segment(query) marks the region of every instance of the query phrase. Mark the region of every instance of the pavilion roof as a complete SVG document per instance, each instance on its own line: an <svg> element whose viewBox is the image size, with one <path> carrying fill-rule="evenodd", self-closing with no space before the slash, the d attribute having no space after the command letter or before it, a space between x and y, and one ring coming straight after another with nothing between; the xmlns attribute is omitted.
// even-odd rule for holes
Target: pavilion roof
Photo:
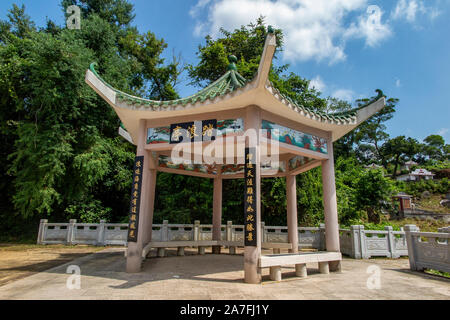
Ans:
<svg viewBox="0 0 450 320"><path fill-rule="evenodd" d="M215 98L223 96L236 90L245 87L248 81L238 73L232 63L227 71L224 75L214 82L198 92L188 97L174 100L162 101L151 100L131 95L121 91L111 86L95 71L96 63L92 63L90 66L90 71L92 71L97 78L116 93L117 100L130 105L140 105L146 108L150 111L162 111L172 106L181 106L185 107L189 104L193 105L200 101L202 103L208 100L213 101Z"/></svg>
<svg viewBox="0 0 450 320"><path fill-rule="evenodd" d="M249 82L242 76L230 65L229 69L224 75L214 82L198 92L188 97L174 100L162 101L152 100L139 97L128 94L113 87L109 84L95 71L96 63L92 63L89 69L101 82L115 92L117 100L135 109L137 105L150 111L166 111L177 106L184 107L198 103L213 102L217 98L230 94L239 89L245 91L252 88L254 80ZM347 111L336 113L326 113L321 111L317 111L299 104L289 97L283 94L268 81L266 88L279 100L287 106L301 114L313 118L318 121L334 122L336 124L354 124L358 111L372 103L383 97L381 90L377 90L378 96L372 101L362 106Z"/></svg>
<svg viewBox="0 0 450 320"><path fill-rule="evenodd" d="M121 91L108 84L96 71L96 64L92 63L86 74L86 82L114 108L134 140L137 136L138 119L147 119L167 117L206 112L222 111L231 108L238 108L253 104L260 106L261 108L312 127L332 132L333 142L385 107L385 98L381 90L377 90L378 96L367 104L348 111L336 113L327 113L313 110L294 101L289 97L283 94L269 81L268 76L276 46L276 38L273 33L269 33L265 45L258 72L252 81L248 81L238 73L235 63L238 59L233 56L229 57L230 63L228 70L222 77L198 92L188 97L169 101L157 101L134 96Z"/></svg>

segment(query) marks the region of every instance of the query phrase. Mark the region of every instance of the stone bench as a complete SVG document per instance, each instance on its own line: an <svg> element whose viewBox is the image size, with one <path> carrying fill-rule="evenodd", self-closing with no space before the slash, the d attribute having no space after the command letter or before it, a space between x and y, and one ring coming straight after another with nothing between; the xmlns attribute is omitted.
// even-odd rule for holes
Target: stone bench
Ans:
<svg viewBox="0 0 450 320"><path fill-rule="evenodd" d="M290 250L293 248L292 244L288 243L262 243L261 248L264 249L273 249L273 254L277 254L281 253L281 249L286 249ZM236 254L236 251L237 247L244 247L244 243L243 242L235 241L219 241L218 244L229 248L229 252L231 255Z"/></svg>
<svg viewBox="0 0 450 320"><path fill-rule="evenodd" d="M177 248L177 256L184 256L184 249L187 247L194 247L198 248L198 253L204 256L206 247L209 247L221 245L220 241L168 241L166 242L151 242L146 246L144 248L141 257L145 259L152 248L156 248L158 250L157 255L159 257L165 257L165 248Z"/></svg>
<svg viewBox="0 0 450 320"><path fill-rule="evenodd" d="M336 261L341 261L342 257L341 253L335 252L312 252L310 253L287 254L275 255L268 255L260 257L259 262L259 268L270 268L270 279L274 281L281 281L281 267L288 265L295 265L296 273L297 277L307 277L307 270L306 263L318 263L320 273L327 274L329 273L329 262Z"/></svg>
<svg viewBox="0 0 450 320"><path fill-rule="evenodd" d="M184 256L184 252L185 248L190 247L194 247L198 248L198 253L204 256L206 247L220 246L229 247L229 253L232 255L236 254L237 247L243 247L245 243L238 241L168 241L164 242L151 242L143 248L142 257L145 259L151 250L153 248L157 249L157 257L165 257L165 248L177 248L177 256ZM262 243L262 249L273 249L274 254L280 253L282 249L286 249L290 250L293 246L289 243ZM125 254L126 257L126 251Z"/></svg>
<svg viewBox="0 0 450 320"><path fill-rule="evenodd" d="M282 249L292 250L293 249L293 245L290 243L262 243L262 249L273 249L273 254L280 254Z"/></svg>

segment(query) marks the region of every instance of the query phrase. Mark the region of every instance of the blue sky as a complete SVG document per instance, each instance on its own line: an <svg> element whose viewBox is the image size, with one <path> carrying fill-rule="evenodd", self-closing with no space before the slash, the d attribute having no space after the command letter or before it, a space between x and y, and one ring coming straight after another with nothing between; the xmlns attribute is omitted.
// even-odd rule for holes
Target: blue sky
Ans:
<svg viewBox="0 0 450 320"><path fill-rule="evenodd" d="M388 97L395 97L400 99L396 115L388 124L388 133L393 137L400 135L411 136L420 140L431 134L442 134L448 143L450 139L450 44L447 37L450 30L450 0L279 0L176 0L164 1L130 0L135 6L135 23L141 32L150 30L170 45L164 55L169 58L174 54L181 56L184 63L197 63L196 52L199 44L203 43L206 33L217 37L220 26L230 30L252 21L261 14L265 15L268 23L282 29L285 34L285 49L276 64L287 63L291 65L290 70L313 81L314 86L322 91L324 96L333 96L352 101L358 98L375 95L374 90L380 87ZM14 4L25 4L27 12L39 26L44 26L47 16L59 24L64 24L64 16L58 0L1 0L0 5L0 19L6 19L7 10ZM183 97L197 90L188 85L187 75L177 88Z"/></svg>

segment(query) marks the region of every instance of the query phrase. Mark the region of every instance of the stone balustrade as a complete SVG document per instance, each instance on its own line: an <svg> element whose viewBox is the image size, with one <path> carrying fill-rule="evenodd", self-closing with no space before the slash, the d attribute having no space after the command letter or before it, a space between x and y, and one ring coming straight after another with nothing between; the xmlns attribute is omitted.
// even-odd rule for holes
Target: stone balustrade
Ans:
<svg viewBox="0 0 450 320"><path fill-rule="evenodd" d="M408 247L410 266L411 270L422 271L425 269L430 269L445 272L450 272L450 228L448 227L440 229L438 233L420 232L419 228L414 225L405 225L405 231Z"/></svg>
<svg viewBox="0 0 450 320"><path fill-rule="evenodd" d="M85 244L101 246L112 245L127 245L127 224L117 224L107 223L103 220L98 224L77 223L75 219L67 223L50 223L46 220L41 220L37 244ZM393 231L392 227L387 227L383 230L365 230L364 226L356 225L346 229L340 229L341 253L356 259L367 259L371 257L380 256L395 258L408 255L408 250L405 231ZM157 242L180 241L212 241L212 224L201 224L199 220L192 224L169 224L167 220L161 224L153 224L152 229L152 241ZM318 227L298 227L298 245L300 249L309 248L325 251L325 228L323 224ZM263 243L288 243L288 236L287 227L281 226L267 226L262 221L261 226ZM244 225L234 225L230 220L226 225L222 225L222 241L244 242Z"/></svg>

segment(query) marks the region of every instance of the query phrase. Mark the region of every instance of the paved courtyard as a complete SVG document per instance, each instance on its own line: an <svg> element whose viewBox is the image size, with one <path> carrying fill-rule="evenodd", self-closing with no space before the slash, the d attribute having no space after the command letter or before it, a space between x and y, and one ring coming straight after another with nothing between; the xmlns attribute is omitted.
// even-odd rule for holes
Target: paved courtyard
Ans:
<svg viewBox="0 0 450 320"><path fill-rule="evenodd" d="M450 300L450 279L410 271L408 259L382 259L362 260L344 259L342 266L342 273L320 274L314 264L308 265L308 278L302 279L295 277L295 266L283 268L283 280L279 282L270 282L267 269L263 272L264 282L260 285L243 284L243 255L198 255L193 251L188 251L185 257L176 257L174 251L169 251L169 257L146 259L143 272L138 274L128 274L124 272L126 261L123 254L124 248L109 248L104 250L0 287L0 299L131 299L180 300L215 299L224 300L233 299L296 300L319 299L430 299ZM65 285L71 275L66 273L69 265L79 265L81 272L81 288L71 290ZM380 288L368 289L368 279L375 279L378 269L380 277ZM369 281L376 288L377 281Z"/></svg>

